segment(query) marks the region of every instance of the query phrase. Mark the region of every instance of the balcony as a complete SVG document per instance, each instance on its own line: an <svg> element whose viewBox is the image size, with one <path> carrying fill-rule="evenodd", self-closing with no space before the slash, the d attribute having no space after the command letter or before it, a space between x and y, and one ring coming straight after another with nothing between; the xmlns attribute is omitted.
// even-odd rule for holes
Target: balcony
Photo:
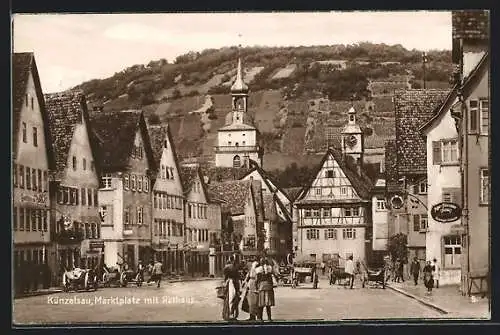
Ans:
<svg viewBox="0 0 500 335"><path fill-rule="evenodd" d="M63 245L65 245L77 243L81 243L84 239L84 235L83 230L79 229L71 229L69 230L62 230L53 234L53 240L57 243Z"/></svg>
<svg viewBox="0 0 500 335"><path fill-rule="evenodd" d="M255 145L256 146L216 146L215 148L215 152L218 153L222 153L241 152L257 152L259 149L259 147Z"/></svg>

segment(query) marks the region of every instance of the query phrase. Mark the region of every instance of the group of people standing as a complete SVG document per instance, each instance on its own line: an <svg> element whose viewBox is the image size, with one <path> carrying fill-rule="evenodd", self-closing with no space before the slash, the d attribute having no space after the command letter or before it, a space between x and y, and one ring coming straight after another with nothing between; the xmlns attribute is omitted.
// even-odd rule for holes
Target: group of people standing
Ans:
<svg viewBox="0 0 500 335"><path fill-rule="evenodd" d="M439 289L440 268L435 257L432 262L428 260L422 270L419 261L416 256L411 265L410 270L411 274L412 274L415 286L418 285L418 280L421 272L423 275L423 283L427 289L427 293L430 295L435 284L437 289L438 287Z"/></svg>
<svg viewBox="0 0 500 335"><path fill-rule="evenodd" d="M276 274L270 260L266 258L262 258L259 260L253 260L251 264L250 269L242 280L236 261L230 259L224 269L224 281L225 293L222 316L224 320L237 320L239 313L239 303L242 302L241 309L249 314L248 320L263 320L263 311L266 310L267 318L270 321L272 317L271 309L275 304L274 288L276 287Z"/></svg>

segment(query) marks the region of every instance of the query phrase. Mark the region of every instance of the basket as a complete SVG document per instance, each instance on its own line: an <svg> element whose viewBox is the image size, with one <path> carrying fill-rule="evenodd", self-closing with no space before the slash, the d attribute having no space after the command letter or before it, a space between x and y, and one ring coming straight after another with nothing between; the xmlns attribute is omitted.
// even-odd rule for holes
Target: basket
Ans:
<svg viewBox="0 0 500 335"><path fill-rule="evenodd" d="M216 286L217 296L217 297L221 299L225 299L226 293L226 287L224 286L218 286L217 288Z"/></svg>

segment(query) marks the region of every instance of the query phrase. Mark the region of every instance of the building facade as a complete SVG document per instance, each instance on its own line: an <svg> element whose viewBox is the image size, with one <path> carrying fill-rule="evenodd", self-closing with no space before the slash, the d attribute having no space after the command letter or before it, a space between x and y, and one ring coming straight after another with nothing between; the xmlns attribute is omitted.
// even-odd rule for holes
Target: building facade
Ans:
<svg viewBox="0 0 500 335"><path fill-rule="evenodd" d="M450 93L434 117L425 124L420 130L426 139L427 159L428 199L429 206L427 215L428 225L426 236L426 251L431 259L436 259L441 264L440 285L460 283L462 249L460 241L461 237L458 233L453 231L453 226L462 224L459 216L455 221L444 222L438 221L431 216L432 207L444 202L457 204L461 207L461 193L459 159L458 134L455 122L451 114L451 107L458 102L455 88Z"/></svg>
<svg viewBox="0 0 500 335"><path fill-rule="evenodd" d="M225 121L225 126L218 130L218 143L215 149L216 155L214 164L218 167L248 167L251 160L256 161L258 165L262 166L262 151L258 144L258 131L248 113L248 86L244 83L242 73L241 59L238 59L238 65L236 79L231 88L232 103L231 112L227 114Z"/></svg>
<svg viewBox="0 0 500 335"><path fill-rule="evenodd" d="M394 94L394 101L396 128L396 140L390 144L391 148L386 147L386 173L388 177L386 197L389 201L390 208L389 213L389 238L399 233L407 235L408 259L416 257L423 262L434 257L426 253L426 235L428 228L428 204L427 155L426 139L419 132L420 127L431 119L435 114L436 107L442 104L449 92L448 90L415 90L397 90Z"/></svg>
<svg viewBox="0 0 500 335"><path fill-rule="evenodd" d="M102 167L102 172L99 191L99 205L103 221L101 233L105 248L105 265L110 266L126 263L132 268L136 267L139 260L146 262L152 260L154 256L151 247L152 238L151 233L152 222L151 179L157 171L154 160L146 122L142 111L135 110L115 112L98 112L93 114L91 118L92 127L99 146L99 161Z"/></svg>
<svg viewBox="0 0 500 335"><path fill-rule="evenodd" d="M385 179L381 178L378 178L375 183L371 196L372 204L373 235L372 244L372 248L374 252L383 253L387 251L389 235L388 216L388 211L385 196L385 190L386 186Z"/></svg>
<svg viewBox="0 0 500 335"><path fill-rule="evenodd" d="M185 223L185 200L181 178L174 144L171 135L170 130L168 126L149 126L149 132L155 161L155 165L158 169L152 180L153 184L152 191L153 215L152 246L164 266L167 273L174 273L178 274L185 271L185 249L184 245L186 228Z"/></svg>
<svg viewBox="0 0 500 335"><path fill-rule="evenodd" d="M99 163L96 157L96 147L90 132L89 116L85 96L77 92L45 94L45 101L49 119L49 125L56 165L51 177L51 193L54 204L53 217L54 223L55 251L59 266L59 277L65 271L75 267L90 268L95 268L99 266L102 258L103 246L100 239L101 225L98 204L99 172Z"/></svg>
<svg viewBox="0 0 500 335"><path fill-rule="evenodd" d="M484 295L491 291L491 241L490 227L491 223L490 166L491 155L490 150L491 117L490 106L490 61L489 38L490 20L488 11L479 10L475 11L452 11L453 41L453 48L452 52L454 63L458 65L460 105L453 109L459 126L460 157L462 194L463 198L462 225L458 231L462 237L461 241L456 241L448 248L454 248L461 245L463 249L461 284L463 293Z"/></svg>
<svg viewBox="0 0 500 335"><path fill-rule="evenodd" d="M245 257L255 255L259 255L263 250L263 244L258 243L262 240L263 228L265 227L259 225L258 216L258 207L254 192L261 187L252 187L252 181L226 181L218 183L210 183L208 188L210 198L214 201L220 202L221 206L223 225L229 227L232 249L240 252Z"/></svg>
<svg viewBox="0 0 500 335"><path fill-rule="evenodd" d="M13 164L12 168L13 184L13 192L12 196L13 208L12 230L13 234L13 260L14 284L17 292L27 288L22 283L24 271L30 271L32 276L36 276L35 269L38 265L43 265L47 274L45 286L49 285L50 279L49 272L55 275L56 267L56 258L50 247L52 228L50 224L50 217L51 199L49 195L49 169L53 168L53 160L50 136L48 129L48 118L44 104L44 100L34 56L32 53L17 53L12 56L13 72L12 78L13 100L13 117L12 150ZM44 278L39 278L40 285ZM46 266L50 264L51 272Z"/></svg>
<svg viewBox="0 0 500 335"><path fill-rule="evenodd" d="M325 155L316 172L314 179L294 202L294 213L292 218L294 227L294 252L297 257L309 258L314 261L322 261L326 263L332 263L342 267L346 259L351 255L356 260L365 261L367 256L366 239L371 231L371 201L369 194L371 181L365 176L358 175L358 168L353 161L347 163L347 158L340 152L331 148Z"/></svg>

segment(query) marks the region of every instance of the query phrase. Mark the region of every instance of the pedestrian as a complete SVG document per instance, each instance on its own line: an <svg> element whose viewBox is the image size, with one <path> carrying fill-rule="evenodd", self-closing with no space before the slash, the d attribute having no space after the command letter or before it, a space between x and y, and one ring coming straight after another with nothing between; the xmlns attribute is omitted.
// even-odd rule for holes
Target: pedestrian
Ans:
<svg viewBox="0 0 500 335"><path fill-rule="evenodd" d="M322 274L324 277L325 273L326 267L324 262L322 262L321 265Z"/></svg>
<svg viewBox="0 0 500 335"><path fill-rule="evenodd" d="M394 262L393 271L394 275L393 277L393 281L399 283L400 280L399 275L399 268L400 262L399 258Z"/></svg>
<svg viewBox="0 0 500 335"><path fill-rule="evenodd" d="M223 270L224 276L225 296L223 306L222 316L224 320L236 320L238 316L239 312L238 307L239 303L240 291L240 278L238 269L237 262L234 257L230 257L227 262Z"/></svg>
<svg viewBox="0 0 500 335"><path fill-rule="evenodd" d="M261 265L256 259L251 263L251 267L244 281L245 285L245 291L243 300L247 299L248 303L248 312L250 316L248 320L255 320L259 316L258 295L257 278L257 274L256 269Z"/></svg>
<svg viewBox="0 0 500 335"><path fill-rule="evenodd" d="M355 267L354 269L353 255L349 256L348 260L346 260L345 267L345 271L350 281L350 289L352 289L353 288L354 278Z"/></svg>
<svg viewBox="0 0 500 335"><path fill-rule="evenodd" d="M414 257L413 261L411 264L410 271L412 275L414 280L415 286L417 286L418 282L418 278L421 270L420 263L417 257Z"/></svg>
<svg viewBox="0 0 500 335"><path fill-rule="evenodd" d="M156 260L153 266L153 273L154 279L157 283L157 288L160 288L160 285L162 277L163 272L162 271L162 263L158 260Z"/></svg>
<svg viewBox="0 0 500 335"><path fill-rule="evenodd" d="M329 284L332 285L334 284L334 270L333 266L329 266Z"/></svg>
<svg viewBox="0 0 500 335"><path fill-rule="evenodd" d="M136 281L138 284L140 286L144 280L144 266L141 259L140 261L139 259L138 265L136 277Z"/></svg>
<svg viewBox="0 0 500 335"><path fill-rule="evenodd" d="M434 285L433 276L433 268L430 261L427 261L425 266L423 270L424 278L424 284L427 289L427 293L429 296L432 292L432 289Z"/></svg>
<svg viewBox="0 0 500 335"><path fill-rule="evenodd" d="M398 277L404 284L404 261L402 260L401 259L399 264L398 271Z"/></svg>
<svg viewBox="0 0 500 335"><path fill-rule="evenodd" d="M436 286L436 288L439 288L440 271L440 267L438 263L436 258L434 258L433 261L433 278L435 282Z"/></svg>
<svg viewBox="0 0 500 335"><path fill-rule="evenodd" d="M258 316L260 320L263 320L263 311L265 307L268 321L272 321L271 307L275 306L274 285L273 278L274 274L272 266L270 266L268 259L261 259L261 264L256 270L257 276L258 298L259 314Z"/></svg>

